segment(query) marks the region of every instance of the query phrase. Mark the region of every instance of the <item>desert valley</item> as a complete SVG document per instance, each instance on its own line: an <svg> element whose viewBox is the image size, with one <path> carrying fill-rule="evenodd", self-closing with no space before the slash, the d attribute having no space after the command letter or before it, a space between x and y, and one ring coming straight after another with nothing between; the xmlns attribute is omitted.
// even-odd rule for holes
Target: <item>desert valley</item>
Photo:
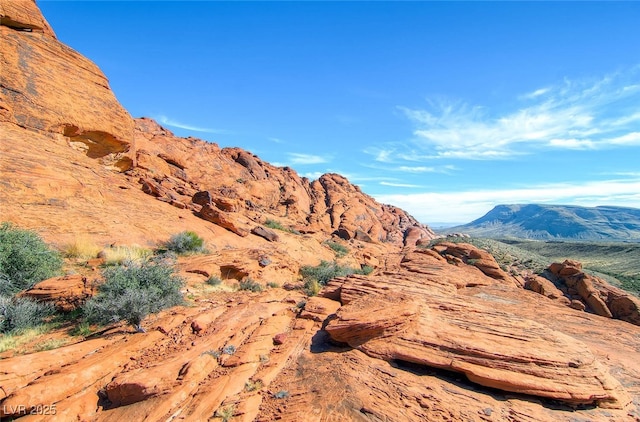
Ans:
<svg viewBox="0 0 640 422"><path fill-rule="evenodd" d="M536 255L535 262L506 249L491 249L463 234L442 237L398 207L379 203L343 176L329 172L314 180L299 175L294 168L273 165L241 148L227 148L193 137L180 137L150 118L133 118L115 98L107 78L95 64L58 40L34 0L0 0L0 265L0 328L0 415L3 421L513 421L640 421L640 299L607 275L621 274L635 283L637 271L600 266L604 274L593 274L577 260ZM27 309L36 302L50 310L41 321ZM152 281L159 274L163 291ZM630 253L637 257L638 249L630 243Z"/></svg>

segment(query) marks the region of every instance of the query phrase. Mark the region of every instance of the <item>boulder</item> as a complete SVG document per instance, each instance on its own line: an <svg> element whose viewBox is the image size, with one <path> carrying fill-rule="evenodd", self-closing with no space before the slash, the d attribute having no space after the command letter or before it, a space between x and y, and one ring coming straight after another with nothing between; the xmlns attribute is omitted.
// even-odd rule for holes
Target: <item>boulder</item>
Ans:
<svg viewBox="0 0 640 422"><path fill-rule="evenodd" d="M273 231L268 229L261 226L255 226L251 231L252 234L259 236L269 241L270 242L274 242L279 240L279 236Z"/></svg>
<svg viewBox="0 0 640 422"><path fill-rule="evenodd" d="M59 312L70 312L82 306L86 300L92 296L92 291L91 284L86 277L77 274L51 278L40 282L31 288L21 293L21 297L26 297L34 299L40 302L51 302Z"/></svg>
<svg viewBox="0 0 640 422"><path fill-rule="evenodd" d="M231 213L227 213L211 206L212 205L204 205L198 214L200 217L232 232L242 237L246 237L249 233L248 231L241 227Z"/></svg>

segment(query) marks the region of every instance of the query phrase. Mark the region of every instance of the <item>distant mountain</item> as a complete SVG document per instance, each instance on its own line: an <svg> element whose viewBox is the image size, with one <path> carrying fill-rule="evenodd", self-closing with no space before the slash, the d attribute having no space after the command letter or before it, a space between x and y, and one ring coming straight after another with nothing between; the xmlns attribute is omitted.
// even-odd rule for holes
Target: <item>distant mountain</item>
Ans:
<svg viewBox="0 0 640 422"><path fill-rule="evenodd" d="M495 238L517 238L547 240L599 240L622 241L640 241L640 209L611 206L585 207L560 205L519 204L499 205L482 217L464 225L449 228L440 232L449 233L462 232L473 236Z"/></svg>

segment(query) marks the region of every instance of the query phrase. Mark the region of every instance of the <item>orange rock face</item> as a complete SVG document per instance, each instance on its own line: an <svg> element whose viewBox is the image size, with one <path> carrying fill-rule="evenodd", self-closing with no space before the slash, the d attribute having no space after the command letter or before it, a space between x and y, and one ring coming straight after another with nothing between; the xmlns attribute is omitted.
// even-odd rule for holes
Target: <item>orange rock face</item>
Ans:
<svg viewBox="0 0 640 422"><path fill-rule="evenodd" d="M59 312L69 312L75 310L85 302L93 294L92 283L86 277L76 274L48 279L38 283L34 286L21 294L22 296L31 298L41 302L51 302Z"/></svg>
<svg viewBox="0 0 640 422"><path fill-rule="evenodd" d="M17 1L1 0L0 5L1 22L0 27L0 69L0 121L12 123L26 129L61 134L68 137L72 146L112 168L126 170L132 166L132 159L128 154L132 149L133 120L118 102L109 88L107 79L96 65L81 55L58 41L35 5L33 1Z"/></svg>

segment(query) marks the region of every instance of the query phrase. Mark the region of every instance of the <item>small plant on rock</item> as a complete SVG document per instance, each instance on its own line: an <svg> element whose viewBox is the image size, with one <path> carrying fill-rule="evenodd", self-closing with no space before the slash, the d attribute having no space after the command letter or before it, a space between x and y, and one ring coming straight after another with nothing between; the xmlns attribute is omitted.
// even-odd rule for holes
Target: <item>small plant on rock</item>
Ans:
<svg viewBox="0 0 640 422"><path fill-rule="evenodd" d="M227 345L222 349L222 353L229 355L233 355L236 351L236 347L233 345Z"/></svg>
<svg viewBox="0 0 640 422"><path fill-rule="evenodd" d="M219 286L222 282L221 278L216 276L211 276L206 280L206 284L213 286Z"/></svg>
<svg viewBox="0 0 640 422"><path fill-rule="evenodd" d="M220 408L215 412L215 416L221 418L223 422L228 422L232 419L235 412L235 407L234 405L230 405L222 408Z"/></svg>
<svg viewBox="0 0 640 422"><path fill-rule="evenodd" d="M348 254L349 250L347 247L339 243L332 241L326 241L325 244L331 248L334 252L338 258L344 257Z"/></svg>
<svg viewBox="0 0 640 422"><path fill-rule="evenodd" d="M239 286L239 290L242 290L254 292L260 292L264 289L263 288L260 284L250 278L246 278L245 280L240 281Z"/></svg>
<svg viewBox="0 0 640 422"><path fill-rule="evenodd" d="M250 392L262 389L263 385L262 381L260 380L254 381L250 379L251 380L246 381L245 386L245 390L246 392Z"/></svg>
<svg viewBox="0 0 640 422"><path fill-rule="evenodd" d="M206 251L204 244L204 240L194 232L190 231L185 231L174 235L164 244L166 249L180 255L199 253L202 253Z"/></svg>
<svg viewBox="0 0 640 422"><path fill-rule="evenodd" d="M290 395L288 391L284 390L280 390L273 395L274 398L279 399L284 399L289 397Z"/></svg>

